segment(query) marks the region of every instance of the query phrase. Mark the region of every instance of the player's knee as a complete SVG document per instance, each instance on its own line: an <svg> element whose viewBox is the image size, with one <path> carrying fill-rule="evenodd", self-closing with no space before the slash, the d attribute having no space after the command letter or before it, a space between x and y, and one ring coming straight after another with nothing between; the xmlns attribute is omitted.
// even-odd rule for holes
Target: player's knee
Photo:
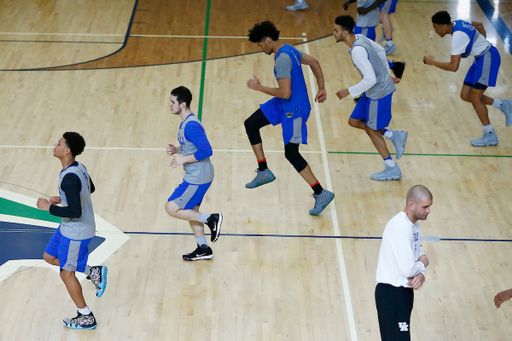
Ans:
<svg viewBox="0 0 512 341"><path fill-rule="evenodd" d="M165 209L168 214L173 217L177 217L178 212L180 209L180 207L176 205L173 201L168 201L165 206Z"/></svg>
<svg viewBox="0 0 512 341"><path fill-rule="evenodd" d="M302 156L299 152L299 144L289 143L285 146L285 155L286 159L290 162L297 172L301 172L303 170L307 167L307 162Z"/></svg>
<svg viewBox="0 0 512 341"><path fill-rule="evenodd" d="M249 118L245 120L244 124L246 131L248 137L251 145L256 145L260 143L262 143L261 136L259 130L259 128L255 127L254 121L253 123L250 116Z"/></svg>
<svg viewBox="0 0 512 341"><path fill-rule="evenodd" d="M48 263L52 265L59 265L58 262L55 261L59 259L50 255L46 252L44 252L43 255L43 259Z"/></svg>
<svg viewBox="0 0 512 341"><path fill-rule="evenodd" d="M348 123L351 127L358 128L359 126L359 120L353 119L354 118L349 118Z"/></svg>

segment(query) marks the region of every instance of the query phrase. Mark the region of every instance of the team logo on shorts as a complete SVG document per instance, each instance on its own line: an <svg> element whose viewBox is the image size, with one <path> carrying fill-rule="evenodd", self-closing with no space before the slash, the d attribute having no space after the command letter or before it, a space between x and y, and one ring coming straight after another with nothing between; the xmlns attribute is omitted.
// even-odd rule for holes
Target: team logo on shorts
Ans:
<svg viewBox="0 0 512 341"><path fill-rule="evenodd" d="M407 323L405 322L398 322L399 327L401 332L403 331L407 331L409 330L408 327L409 327Z"/></svg>
<svg viewBox="0 0 512 341"><path fill-rule="evenodd" d="M60 219L36 208L37 198L25 196L11 191L0 189L0 281L4 280L17 271L19 267L46 267L58 272L58 267L47 264L43 259L43 251L60 223ZM95 215L97 234L90 242L89 247L89 264L101 264L127 241L129 237L99 216ZM83 275L77 273L77 277L81 280Z"/></svg>

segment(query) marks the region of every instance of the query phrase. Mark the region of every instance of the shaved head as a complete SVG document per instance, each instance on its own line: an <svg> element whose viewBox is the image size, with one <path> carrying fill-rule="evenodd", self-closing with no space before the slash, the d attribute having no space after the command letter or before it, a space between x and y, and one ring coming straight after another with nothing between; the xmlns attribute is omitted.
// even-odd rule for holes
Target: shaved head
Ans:
<svg viewBox="0 0 512 341"><path fill-rule="evenodd" d="M423 199L433 200L433 198L432 194L425 186L421 185L416 185L412 187L411 187L407 193L406 200L406 204L410 203L411 202L415 204L417 204Z"/></svg>

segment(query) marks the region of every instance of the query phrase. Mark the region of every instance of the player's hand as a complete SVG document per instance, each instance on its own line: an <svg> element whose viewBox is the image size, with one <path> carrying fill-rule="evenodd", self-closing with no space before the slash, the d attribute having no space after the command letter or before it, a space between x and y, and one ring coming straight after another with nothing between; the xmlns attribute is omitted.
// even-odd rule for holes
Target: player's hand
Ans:
<svg viewBox="0 0 512 341"><path fill-rule="evenodd" d="M169 156L170 156L177 153L177 150L175 146L171 144L168 144L168 146L166 150L168 155Z"/></svg>
<svg viewBox="0 0 512 341"><path fill-rule="evenodd" d="M418 261L422 262L425 266L426 268L429 264L429 260L427 256L425 255L423 255L419 257Z"/></svg>
<svg viewBox="0 0 512 341"><path fill-rule="evenodd" d="M59 196L52 196L48 201L50 205L54 205L62 203L61 202L61 197Z"/></svg>
<svg viewBox="0 0 512 341"><path fill-rule="evenodd" d="M325 89L320 89L317 94L315 98L315 101L322 103L326 101L327 93Z"/></svg>
<svg viewBox="0 0 512 341"><path fill-rule="evenodd" d="M508 300L512 297L512 289L508 289L499 293L495 296L494 301L496 308L500 308L501 304Z"/></svg>
<svg viewBox="0 0 512 341"><path fill-rule="evenodd" d="M174 155L173 159L170 164L172 168L175 168L179 166L185 164L184 157L180 155Z"/></svg>
<svg viewBox="0 0 512 341"><path fill-rule="evenodd" d="M251 89L256 90L258 90L260 85L260 82L256 75L253 74L253 79L249 79L247 82L247 86Z"/></svg>
<svg viewBox="0 0 512 341"><path fill-rule="evenodd" d="M393 83L397 84L398 83L401 81L401 78L397 78L397 77L390 76L392 79Z"/></svg>
<svg viewBox="0 0 512 341"><path fill-rule="evenodd" d="M425 280L425 278L423 274L421 273L411 279L407 284L413 288L413 289L418 290L421 288Z"/></svg>
<svg viewBox="0 0 512 341"><path fill-rule="evenodd" d="M350 6L350 2L349 1L345 1L342 5L344 10L348 10L349 6Z"/></svg>
<svg viewBox="0 0 512 341"><path fill-rule="evenodd" d="M48 211L50 206L51 206L47 199L42 198L38 198L37 205L38 208L42 210Z"/></svg>
<svg viewBox="0 0 512 341"><path fill-rule="evenodd" d="M349 89L341 89L343 90L339 90L336 94L336 95L340 100L346 97L350 94L348 90Z"/></svg>
<svg viewBox="0 0 512 341"><path fill-rule="evenodd" d="M433 56L429 55L423 57L424 64L429 65L433 65L433 64L435 60Z"/></svg>

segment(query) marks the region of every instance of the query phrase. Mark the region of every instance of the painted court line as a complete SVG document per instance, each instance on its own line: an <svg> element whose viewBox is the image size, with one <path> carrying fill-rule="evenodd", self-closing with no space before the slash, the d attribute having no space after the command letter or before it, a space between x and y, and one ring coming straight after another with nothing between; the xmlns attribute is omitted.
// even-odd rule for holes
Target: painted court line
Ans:
<svg viewBox="0 0 512 341"><path fill-rule="evenodd" d="M207 35L209 36L203 35L205 36L199 35L137 35L133 34L129 36L132 37L142 37L163 38L208 38L224 39L222 38L229 39L248 39L248 37L246 36L213 36ZM301 37L281 37L278 39L283 40L302 40L305 38Z"/></svg>
<svg viewBox="0 0 512 341"><path fill-rule="evenodd" d="M358 341L351 299L345 262L343 252L342 244L340 239L335 239L338 258L338 262L340 271L348 322L352 341ZM326 182L326 188L331 191L333 191L326 149L325 142L319 108L317 102L313 100L313 104L318 130L319 140L322 153L322 159ZM337 237L341 235L335 206L335 199L329 204L332 220L334 233ZM309 76L311 97L316 95L315 78L311 69L308 66L308 72ZM309 46L307 43L304 46L305 53L310 55ZM307 42L306 38L303 38L304 42Z"/></svg>

